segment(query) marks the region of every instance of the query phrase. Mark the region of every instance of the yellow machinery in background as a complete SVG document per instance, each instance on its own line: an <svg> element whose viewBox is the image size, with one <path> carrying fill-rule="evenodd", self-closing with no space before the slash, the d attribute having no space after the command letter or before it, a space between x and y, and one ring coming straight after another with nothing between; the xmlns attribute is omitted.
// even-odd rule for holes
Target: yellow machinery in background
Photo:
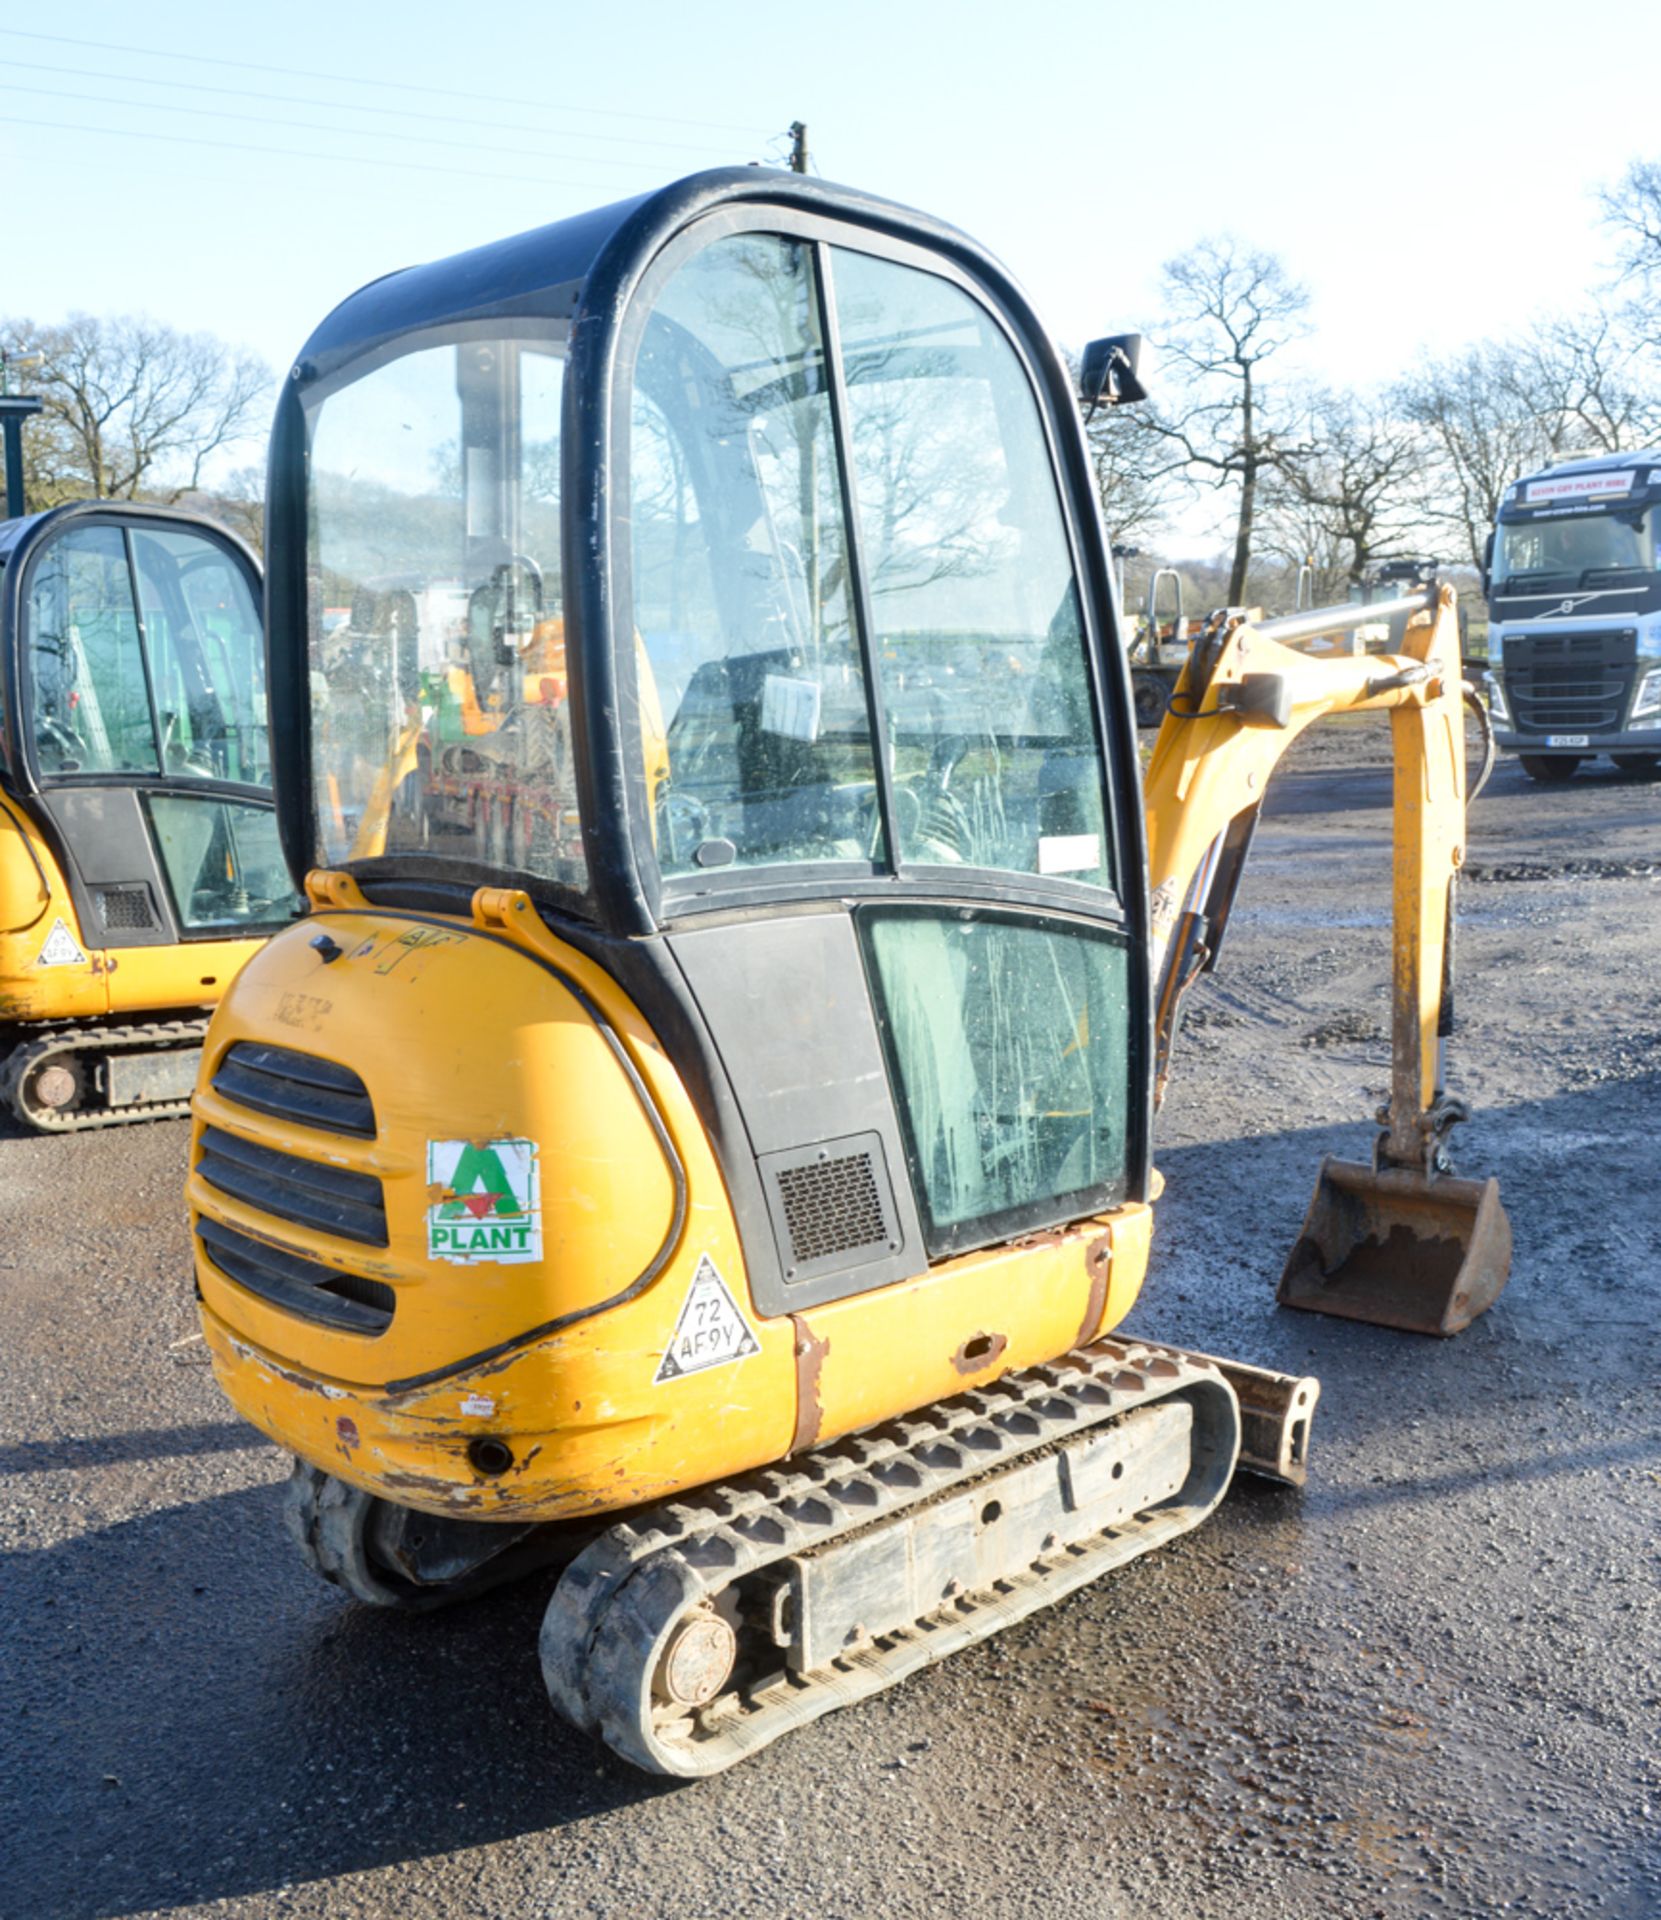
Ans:
<svg viewBox="0 0 1661 1920"><path fill-rule="evenodd" d="M258 563L234 536L193 514L127 503L85 502L0 522L0 653L5 721L0 786L0 1096L17 1120L43 1131L72 1131L186 1113L208 1010L263 936L292 919L298 903L279 848L271 795Z"/></svg>
<svg viewBox="0 0 1661 1920"><path fill-rule="evenodd" d="M1144 825L1133 706L1076 394L1019 289L972 241L922 215L822 182L740 168L374 283L323 322L284 383L268 488L268 637L282 835L312 911L249 963L214 1016L197 1091L189 1189L203 1325L219 1381L242 1414L296 1456L287 1522L312 1567L365 1603L427 1608L550 1560L564 1563L542 1630L542 1665L556 1708L646 1769L712 1773L829 1708L868 1695L1199 1523L1241 1465L1300 1480L1317 1383L1114 1336L1143 1283L1152 1228L1154 1095L1183 989L1213 958L1269 768L1300 727L1332 708L1389 707L1398 731L1398 1110L1376 1167L1328 1170L1295 1272L1301 1293L1350 1300L1361 1269L1441 1324L1458 1275L1420 1270L1436 1238L1490 1261L1498 1245L1445 1172L1434 1049L1463 781L1451 595L1429 587L1402 609L1412 641L1400 657L1323 664L1237 624L1197 644L1153 759ZM1099 342L1084 362L1088 399L1137 397L1129 343ZM561 671L539 670L557 617Z"/></svg>

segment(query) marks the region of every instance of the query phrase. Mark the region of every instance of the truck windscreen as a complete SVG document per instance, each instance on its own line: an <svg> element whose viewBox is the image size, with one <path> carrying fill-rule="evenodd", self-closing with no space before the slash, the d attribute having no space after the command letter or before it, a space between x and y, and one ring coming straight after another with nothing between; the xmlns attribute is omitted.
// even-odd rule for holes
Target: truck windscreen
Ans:
<svg viewBox="0 0 1661 1920"><path fill-rule="evenodd" d="M1562 591L1654 573L1657 564L1655 510L1642 508L1568 515L1500 525L1495 546L1493 580L1496 591L1517 593Z"/></svg>

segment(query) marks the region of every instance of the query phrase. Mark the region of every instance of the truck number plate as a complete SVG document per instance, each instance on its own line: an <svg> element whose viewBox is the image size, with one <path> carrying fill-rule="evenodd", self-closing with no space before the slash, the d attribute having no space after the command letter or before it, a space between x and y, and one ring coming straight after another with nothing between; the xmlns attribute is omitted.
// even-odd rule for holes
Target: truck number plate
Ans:
<svg viewBox="0 0 1661 1920"><path fill-rule="evenodd" d="M1546 745L1552 748L1566 748L1585 747L1589 745L1589 736L1584 734L1547 735Z"/></svg>

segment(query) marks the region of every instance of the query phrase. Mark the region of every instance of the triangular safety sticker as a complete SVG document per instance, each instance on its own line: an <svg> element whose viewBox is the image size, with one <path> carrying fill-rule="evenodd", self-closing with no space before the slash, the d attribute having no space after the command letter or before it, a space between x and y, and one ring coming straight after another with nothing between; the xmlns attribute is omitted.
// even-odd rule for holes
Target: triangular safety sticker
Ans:
<svg viewBox="0 0 1661 1920"><path fill-rule="evenodd" d="M58 917L37 958L37 965L44 967L78 966L86 964L87 956L74 938L63 918Z"/></svg>
<svg viewBox="0 0 1661 1920"><path fill-rule="evenodd" d="M710 1256L705 1254L700 1260L684 1301L672 1339L653 1381L657 1384L751 1356L759 1351L759 1342Z"/></svg>

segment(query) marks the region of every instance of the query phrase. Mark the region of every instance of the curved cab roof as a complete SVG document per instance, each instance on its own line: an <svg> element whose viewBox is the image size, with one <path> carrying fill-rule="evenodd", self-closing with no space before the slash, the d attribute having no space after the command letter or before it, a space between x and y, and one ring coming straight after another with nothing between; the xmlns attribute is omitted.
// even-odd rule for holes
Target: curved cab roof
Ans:
<svg viewBox="0 0 1661 1920"><path fill-rule="evenodd" d="M653 252L691 220L726 203L762 201L847 218L896 235L922 236L949 255L1007 282L1007 271L958 229L878 196L778 169L735 167L696 173L655 191L372 281L342 302L314 331L295 366L295 377L307 380L326 374L395 337L471 320L514 316L568 319L583 305L609 300L626 290Z"/></svg>

